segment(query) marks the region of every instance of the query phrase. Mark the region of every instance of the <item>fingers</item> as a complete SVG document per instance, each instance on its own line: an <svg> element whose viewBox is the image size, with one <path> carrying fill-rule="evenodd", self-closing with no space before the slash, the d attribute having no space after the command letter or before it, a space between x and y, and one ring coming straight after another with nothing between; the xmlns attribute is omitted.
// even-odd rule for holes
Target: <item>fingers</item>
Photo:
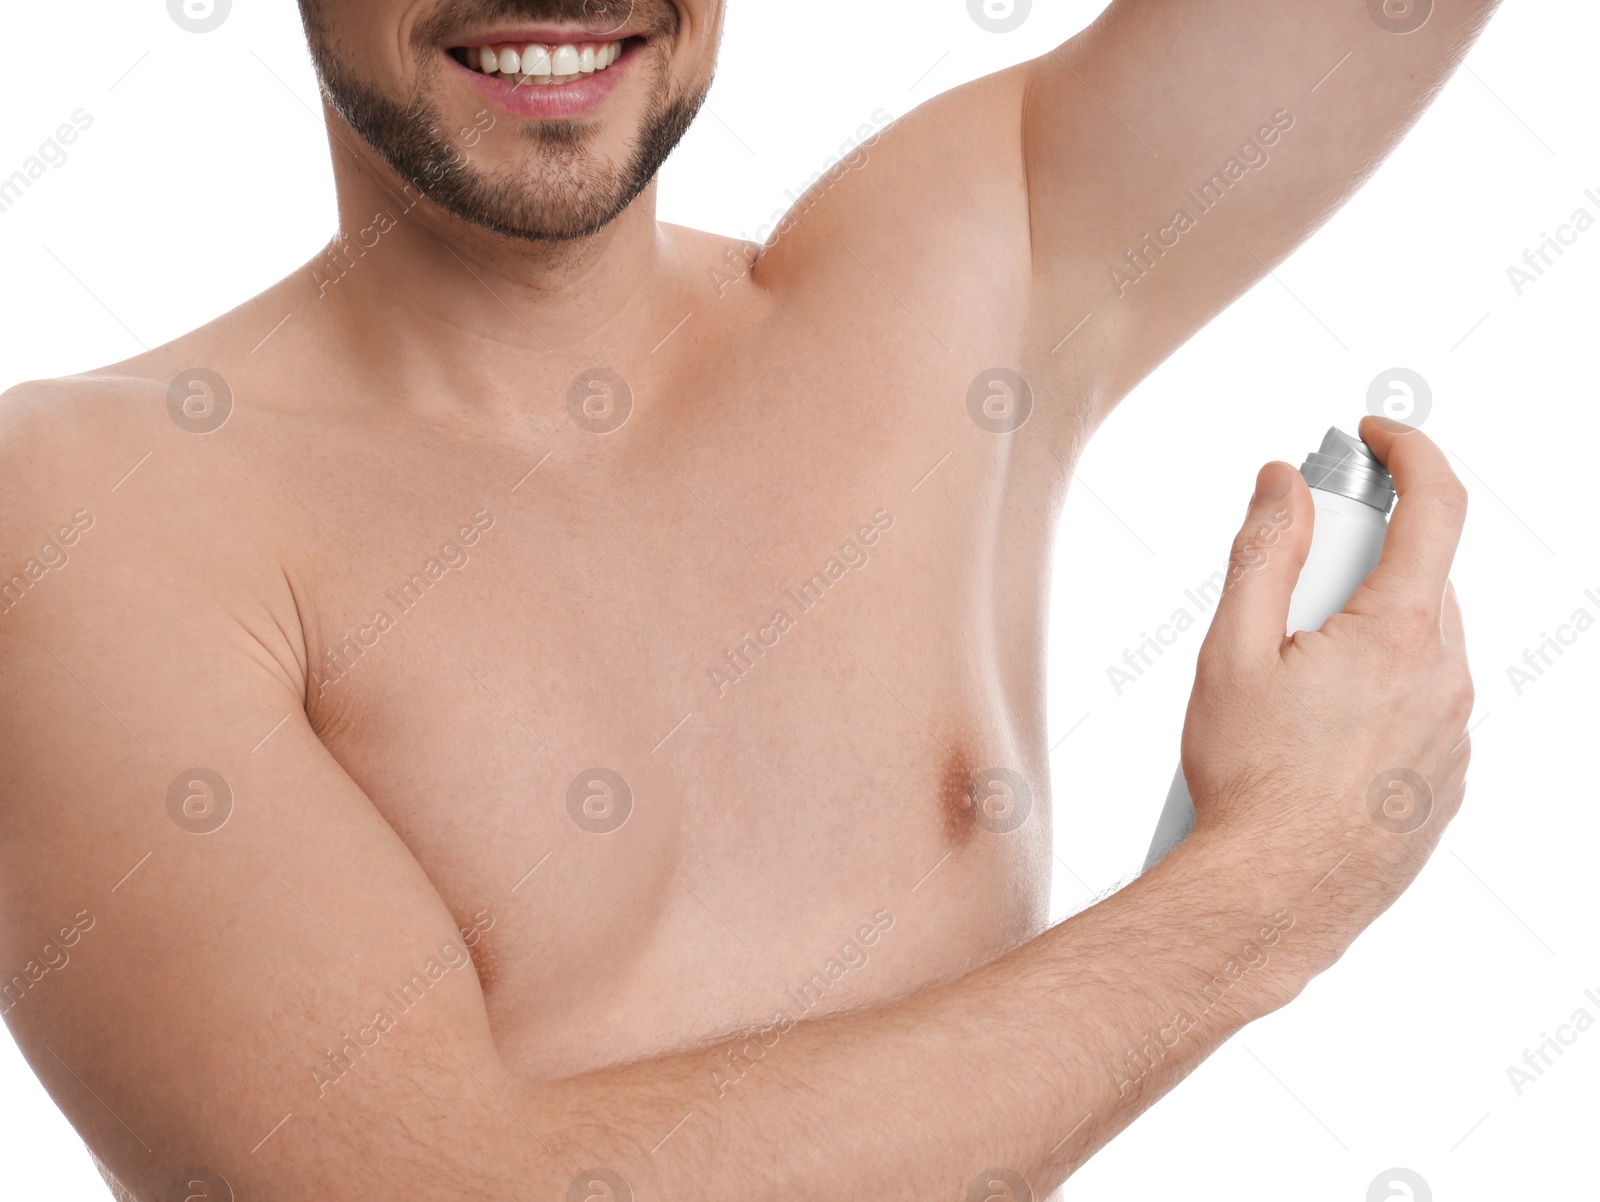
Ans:
<svg viewBox="0 0 1600 1202"><path fill-rule="evenodd" d="M1309 492L1299 472L1285 462L1272 462L1261 469L1245 521L1234 543L1225 583L1206 642L1217 653L1232 657L1249 651L1261 659L1279 656L1284 641L1290 598L1309 549L1314 511Z"/></svg>
<svg viewBox="0 0 1600 1202"><path fill-rule="evenodd" d="M1375 595L1383 597L1383 606L1400 604L1407 610L1430 613L1436 621L1467 511L1467 493L1442 452L1426 435L1401 423L1369 416L1362 421L1360 435L1392 475L1399 498L1389 524L1379 565L1347 608L1353 612L1371 612Z"/></svg>

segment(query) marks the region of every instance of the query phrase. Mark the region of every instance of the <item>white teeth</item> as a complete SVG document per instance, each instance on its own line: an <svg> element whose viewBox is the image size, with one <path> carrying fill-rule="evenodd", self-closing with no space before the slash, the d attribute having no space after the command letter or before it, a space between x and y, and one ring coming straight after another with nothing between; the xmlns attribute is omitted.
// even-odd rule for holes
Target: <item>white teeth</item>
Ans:
<svg viewBox="0 0 1600 1202"><path fill-rule="evenodd" d="M620 41L603 45L588 44L584 45L567 44L551 47L538 44L467 47L463 56L467 65L486 74L497 74L512 82L522 84L561 84L592 73L605 70L620 58L623 49Z"/></svg>
<svg viewBox="0 0 1600 1202"><path fill-rule="evenodd" d="M552 54L552 74L557 75L574 75L580 72L580 58L576 47L570 44L565 44L556 48Z"/></svg>
<svg viewBox="0 0 1600 1202"><path fill-rule="evenodd" d="M536 76L550 77L551 72L551 57L548 51L543 45L531 44L523 48L521 65L524 73Z"/></svg>

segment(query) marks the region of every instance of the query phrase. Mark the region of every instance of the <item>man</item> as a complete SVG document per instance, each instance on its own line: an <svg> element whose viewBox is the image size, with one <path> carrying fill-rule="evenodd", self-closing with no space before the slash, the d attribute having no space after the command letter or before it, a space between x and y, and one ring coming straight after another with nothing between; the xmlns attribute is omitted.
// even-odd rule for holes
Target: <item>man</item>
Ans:
<svg viewBox="0 0 1600 1202"><path fill-rule="evenodd" d="M1085 441L1137 381L1311 232L1385 155L1454 67L1493 7L1120 0L1063 48L928 102L825 174L761 248L655 221L655 174L709 87L723 11L717 0L303 0L324 93L344 231L323 256L213 324L112 369L12 390L3 409L0 660L7 686L0 949L8 1027L113 1184L133 1198L1042 1198L1231 1034L1298 995L1413 879L1462 799L1471 693L1449 571L1466 501L1442 454L1420 433L1370 418L1361 429L1401 492L1381 567L1323 632L1283 639L1287 600L1311 537L1310 495L1287 464L1262 469L1202 658L1183 745L1198 827L1162 865L1102 903L1046 931L1050 846L1042 666L1048 554L1063 493ZM1421 779L1418 828L1401 834L1367 798L1398 764Z"/></svg>

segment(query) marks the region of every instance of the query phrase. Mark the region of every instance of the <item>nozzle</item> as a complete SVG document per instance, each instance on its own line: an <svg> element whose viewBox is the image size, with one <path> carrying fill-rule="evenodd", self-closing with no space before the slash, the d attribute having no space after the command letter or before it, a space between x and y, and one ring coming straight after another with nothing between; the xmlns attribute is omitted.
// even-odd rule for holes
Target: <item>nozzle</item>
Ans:
<svg viewBox="0 0 1600 1202"><path fill-rule="evenodd" d="M1360 439L1344 433L1335 427L1328 430L1318 451L1311 453L1301 467L1301 473L1309 486L1352 499L1388 514L1396 496L1390 474Z"/></svg>

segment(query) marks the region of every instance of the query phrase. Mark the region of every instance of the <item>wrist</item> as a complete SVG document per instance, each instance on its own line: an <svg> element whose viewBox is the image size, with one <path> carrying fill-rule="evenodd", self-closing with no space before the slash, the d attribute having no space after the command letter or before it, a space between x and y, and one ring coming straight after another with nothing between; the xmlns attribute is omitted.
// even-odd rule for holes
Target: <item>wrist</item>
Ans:
<svg viewBox="0 0 1600 1202"><path fill-rule="evenodd" d="M1179 958L1181 977L1175 982L1181 995L1210 1013L1218 1009L1236 1019L1236 1028L1271 1013L1296 998L1308 983L1333 961L1320 912L1313 912L1315 895L1298 867L1290 867L1232 832L1200 827L1137 883L1155 895L1151 919L1170 923L1173 932L1189 942L1191 950Z"/></svg>

